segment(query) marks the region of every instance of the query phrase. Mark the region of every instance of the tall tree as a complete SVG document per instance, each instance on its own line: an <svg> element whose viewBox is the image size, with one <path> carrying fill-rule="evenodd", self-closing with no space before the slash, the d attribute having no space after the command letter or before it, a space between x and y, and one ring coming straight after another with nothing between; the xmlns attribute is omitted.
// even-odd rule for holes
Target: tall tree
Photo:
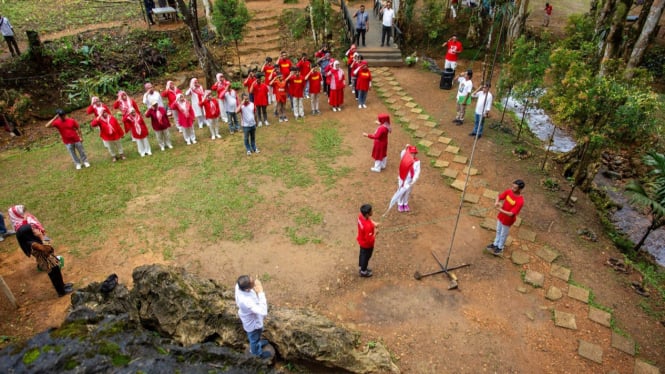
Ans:
<svg viewBox="0 0 665 374"><path fill-rule="evenodd" d="M509 50L511 50L514 43L522 34L525 28L526 20L529 15L528 9L529 5L529 0L516 0L515 2L506 4L506 6L510 11L511 14L506 35L506 44Z"/></svg>
<svg viewBox="0 0 665 374"><path fill-rule="evenodd" d="M232 42L234 43L238 60L238 68L240 68L240 60L239 43L243 40L247 23L251 20L251 16L243 0L221 0L215 2L216 11L213 15L213 21L223 42L227 43Z"/></svg>
<svg viewBox="0 0 665 374"><path fill-rule="evenodd" d="M650 224L640 240L634 247L634 251L638 251L643 245L649 235L655 230L661 227L665 226L665 155L654 152L649 152L643 159L644 164L653 168L649 174L649 181L643 184L638 181L633 180L627 184L626 189L631 198L631 203L647 208L651 220Z"/></svg>
<svg viewBox="0 0 665 374"><path fill-rule="evenodd" d="M201 36L198 19L196 0L189 0L187 5L184 0L176 0L183 17L183 21L189 29L192 40L195 53L197 56L200 65L204 73L207 87L210 87L216 80L215 75L220 71L220 67L215 61L213 56L204 43ZM226 1L218 1L222 3Z"/></svg>
<svg viewBox="0 0 665 374"><path fill-rule="evenodd" d="M634 69L641 64L648 45L655 31L662 16L665 5L665 0L652 0L648 13L645 18L640 34L634 45L627 64L625 76L629 80L634 74ZM645 17L642 13L640 17Z"/></svg>

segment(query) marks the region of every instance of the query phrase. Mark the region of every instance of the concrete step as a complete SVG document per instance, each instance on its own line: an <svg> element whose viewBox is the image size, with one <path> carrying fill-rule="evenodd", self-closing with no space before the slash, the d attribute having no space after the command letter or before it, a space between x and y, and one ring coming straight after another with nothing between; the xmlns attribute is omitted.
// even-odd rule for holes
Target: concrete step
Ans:
<svg viewBox="0 0 665 374"><path fill-rule="evenodd" d="M390 67L400 67L404 66L404 62L400 59L397 60L393 59L388 60L384 59L376 59L378 60L371 59L367 59L370 69L373 67L379 67L383 66Z"/></svg>

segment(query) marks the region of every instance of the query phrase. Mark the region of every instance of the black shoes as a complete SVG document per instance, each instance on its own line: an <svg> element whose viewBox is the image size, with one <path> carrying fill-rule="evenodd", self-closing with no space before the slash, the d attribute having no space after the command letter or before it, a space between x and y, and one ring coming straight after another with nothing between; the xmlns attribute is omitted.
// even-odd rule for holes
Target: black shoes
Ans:
<svg viewBox="0 0 665 374"><path fill-rule="evenodd" d="M64 286L64 293L59 293L59 297L62 297L72 293L74 291L72 283L66 283Z"/></svg>
<svg viewBox="0 0 665 374"><path fill-rule="evenodd" d="M367 277L367 278L372 276L373 274L370 268L365 271L359 271L360 278L361 277Z"/></svg>

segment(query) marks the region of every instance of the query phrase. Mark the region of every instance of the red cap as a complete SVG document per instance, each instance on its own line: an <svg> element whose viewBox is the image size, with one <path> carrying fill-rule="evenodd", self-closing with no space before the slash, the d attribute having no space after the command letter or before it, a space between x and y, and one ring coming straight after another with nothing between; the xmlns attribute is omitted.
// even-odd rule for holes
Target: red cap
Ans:
<svg viewBox="0 0 665 374"><path fill-rule="evenodd" d="M418 150L416 146L411 145L407 147L407 151L410 153L418 154Z"/></svg>
<svg viewBox="0 0 665 374"><path fill-rule="evenodd" d="M378 113L378 122L381 123L390 122L390 117L388 114L384 113L380 113L379 115Z"/></svg>

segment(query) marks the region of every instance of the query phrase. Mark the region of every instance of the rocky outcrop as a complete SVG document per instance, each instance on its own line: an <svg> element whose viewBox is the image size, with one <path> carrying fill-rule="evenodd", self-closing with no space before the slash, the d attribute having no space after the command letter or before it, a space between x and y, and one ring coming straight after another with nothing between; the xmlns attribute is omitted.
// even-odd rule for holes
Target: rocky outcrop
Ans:
<svg viewBox="0 0 665 374"><path fill-rule="evenodd" d="M0 352L0 372L161 372L233 372L242 373L273 372L266 362L242 353L247 345L246 336L237 317L233 291L214 281L197 278L180 268L151 265L137 268L133 271L134 288L130 291L121 283L109 294L100 293L100 283L93 283L73 294L72 301L73 309L60 328L41 333L20 347L10 346ZM359 334L347 330L310 310L271 307L264 334L277 351L278 356L290 361L324 366L356 373L399 372L386 348L378 342L373 348L363 352L358 350Z"/></svg>

